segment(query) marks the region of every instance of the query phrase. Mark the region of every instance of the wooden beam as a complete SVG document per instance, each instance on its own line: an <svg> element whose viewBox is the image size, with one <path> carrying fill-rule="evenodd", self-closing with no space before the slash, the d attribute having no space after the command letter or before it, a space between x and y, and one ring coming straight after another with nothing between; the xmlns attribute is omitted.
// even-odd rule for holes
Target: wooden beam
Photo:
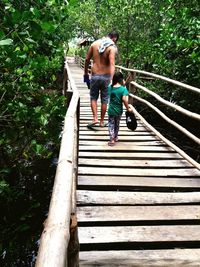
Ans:
<svg viewBox="0 0 200 267"><path fill-rule="evenodd" d="M200 258L200 249L174 249L152 250L127 250L117 251L119 250L113 251L114 250L108 251L84 251L80 252L80 267L89 267L87 266L94 267L98 266L105 267L114 267L118 266L123 267L142 267L146 266L151 267L175 267L173 266L182 267L191 267L191 266L195 267L199 266Z"/></svg>
<svg viewBox="0 0 200 267"><path fill-rule="evenodd" d="M173 204L177 203L182 204L191 203L189 204L196 203L200 203L200 193L198 192L175 193L163 192L138 192L108 191L104 191L102 194L102 191L84 190L77 190L77 203L86 205L87 204L92 205L90 204L107 205L142 205L165 204Z"/></svg>

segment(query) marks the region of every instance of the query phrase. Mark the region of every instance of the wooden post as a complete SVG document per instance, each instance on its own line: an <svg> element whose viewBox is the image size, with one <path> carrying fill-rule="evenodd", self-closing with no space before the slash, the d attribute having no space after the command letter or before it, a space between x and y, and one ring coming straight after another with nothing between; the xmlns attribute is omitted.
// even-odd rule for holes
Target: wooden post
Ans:
<svg viewBox="0 0 200 267"><path fill-rule="evenodd" d="M79 249L78 232L78 228L77 219L75 214L72 214L71 216L70 233L70 238L68 248L68 254L67 252L68 258L68 267L78 267L79 265Z"/></svg>
<svg viewBox="0 0 200 267"><path fill-rule="evenodd" d="M66 68L64 68L63 75L63 87L62 94L66 97L67 96L68 84L68 74Z"/></svg>
<svg viewBox="0 0 200 267"><path fill-rule="evenodd" d="M132 84L131 83L131 82L136 80L136 74L135 72L131 72L128 77L126 81L126 85L128 89L130 95L131 94L135 94L136 90L136 87ZM133 105L134 99L131 97L129 97L129 103Z"/></svg>

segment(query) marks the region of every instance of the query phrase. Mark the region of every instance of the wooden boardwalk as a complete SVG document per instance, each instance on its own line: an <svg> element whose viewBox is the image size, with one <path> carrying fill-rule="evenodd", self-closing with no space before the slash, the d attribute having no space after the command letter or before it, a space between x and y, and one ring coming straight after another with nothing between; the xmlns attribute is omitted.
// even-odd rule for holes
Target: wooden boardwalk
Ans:
<svg viewBox="0 0 200 267"><path fill-rule="evenodd" d="M78 175L77 200L78 231L80 246L80 266L200 266L200 172L156 136L138 120L138 128L133 132L127 129L124 118L121 123L119 135L119 143L113 147L107 146L108 136L108 128L98 128L94 131L88 130L86 126L92 119L89 101L89 91L83 82L83 71L73 63L69 63L70 69L76 85L80 93L80 117L79 140Z"/></svg>

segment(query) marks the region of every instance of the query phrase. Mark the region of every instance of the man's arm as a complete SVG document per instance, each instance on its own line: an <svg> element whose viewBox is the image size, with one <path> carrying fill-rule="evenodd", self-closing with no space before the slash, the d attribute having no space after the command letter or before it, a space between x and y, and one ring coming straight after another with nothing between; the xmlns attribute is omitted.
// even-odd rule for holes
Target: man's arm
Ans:
<svg viewBox="0 0 200 267"><path fill-rule="evenodd" d="M111 48L109 52L109 60L110 70L111 78L112 78L115 72L115 62L116 48L111 46Z"/></svg>
<svg viewBox="0 0 200 267"><path fill-rule="evenodd" d="M84 67L84 74L87 75L88 75L88 70L90 62L91 59L93 54L93 50L92 46L91 46L88 51L87 55L86 56Z"/></svg>

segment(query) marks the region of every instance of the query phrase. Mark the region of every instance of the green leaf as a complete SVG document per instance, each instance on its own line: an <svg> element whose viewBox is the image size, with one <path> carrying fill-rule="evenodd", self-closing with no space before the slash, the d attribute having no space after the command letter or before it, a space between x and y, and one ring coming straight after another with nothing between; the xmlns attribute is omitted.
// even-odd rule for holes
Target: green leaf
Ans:
<svg viewBox="0 0 200 267"><path fill-rule="evenodd" d="M36 43L33 39L29 38L27 38L25 39L31 43Z"/></svg>
<svg viewBox="0 0 200 267"><path fill-rule="evenodd" d="M5 40L1 40L0 43L1 46L8 45L12 45L13 41L12 39L3 39Z"/></svg>
<svg viewBox="0 0 200 267"><path fill-rule="evenodd" d="M41 121L42 125L46 126L44 125L47 125L48 121L46 116L42 115L40 117L40 123Z"/></svg>
<svg viewBox="0 0 200 267"><path fill-rule="evenodd" d="M3 180L4 181L0 181L0 194L2 194L4 190L8 188L9 187L7 183Z"/></svg>
<svg viewBox="0 0 200 267"><path fill-rule="evenodd" d="M55 29L54 23L53 25L51 22L43 22L41 26L43 30L44 30L48 32L53 32Z"/></svg>

